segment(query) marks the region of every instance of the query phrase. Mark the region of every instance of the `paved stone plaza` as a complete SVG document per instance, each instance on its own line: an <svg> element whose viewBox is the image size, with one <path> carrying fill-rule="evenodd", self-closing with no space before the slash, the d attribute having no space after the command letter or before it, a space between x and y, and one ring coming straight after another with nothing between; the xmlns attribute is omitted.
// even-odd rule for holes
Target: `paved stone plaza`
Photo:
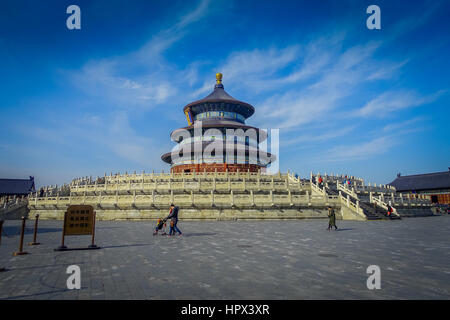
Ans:
<svg viewBox="0 0 450 320"><path fill-rule="evenodd" d="M339 231L326 231L327 220L264 221L244 222L180 222L179 227L184 233L182 237L151 236L155 222L97 222L96 243L103 249L60 252L53 251L61 242L62 221L40 221L38 240L42 245L32 247L24 245L28 255L13 257L12 253L18 249L20 221L6 221L4 227L5 234L0 245L0 266L9 270L0 274L0 299L450 299L450 216L433 217L404 219L395 221L338 221ZM381 270L381 290L368 290L366 286L368 265L378 265ZM74 264L81 268L81 290L68 290L66 268ZM65 237L67 247L86 247L90 242L90 236ZM28 220L25 243L32 242L33 222Z"/></svg>

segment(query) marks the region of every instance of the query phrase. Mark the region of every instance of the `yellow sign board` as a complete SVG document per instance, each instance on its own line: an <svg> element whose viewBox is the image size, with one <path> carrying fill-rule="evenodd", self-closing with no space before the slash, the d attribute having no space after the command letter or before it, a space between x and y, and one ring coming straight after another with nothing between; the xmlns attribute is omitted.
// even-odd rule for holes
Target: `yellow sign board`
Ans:
<svg viewBox="0 0 450 320"><path fill-rule="evenodd" d="M64 221L64 231L65 235L90 235L94 233L94 229L95 225L94 220L95 220L93 207L89 205L70 205L65 214Z"/></svg>
<svg viewBox="0 0 450 320"><path fill-rule="evenodd" d="M64 221L62 235L61 246L55 249L55 251L78 250L91 249L101 249L94 244L95 232L95 226L96 214L92 206L88 205L70 205L64 215ZM64 244L64 240L66 235L92 235L91 240L91 244L86 248L80 248L68 249Z"/></svg>

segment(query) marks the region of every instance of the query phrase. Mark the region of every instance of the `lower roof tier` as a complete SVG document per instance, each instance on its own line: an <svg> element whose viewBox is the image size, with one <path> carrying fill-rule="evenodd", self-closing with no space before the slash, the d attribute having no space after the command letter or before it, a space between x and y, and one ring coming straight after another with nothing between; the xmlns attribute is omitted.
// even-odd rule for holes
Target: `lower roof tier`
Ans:
<svg viewBox="0 0 450 320"><path fill-rule="evenodd" d="M238 122L233 121L215 120L211 120L209 121L199 121L192 125L185 127L180 128L175 130L171 132L170 136L173 142L179 142L187 136L193 137L195 135L206 135L212 132L216 129L222 133L223 135L227 135L233 133L237 135L242 135L256 136L256 140L259 142L265 141L267 139L268 135L267 131L262 129L251 126L244 125Z"/></svg>
<svg viewBox="0 0 450 320"><path fill-rule="evenodd" d="M187 144L170 152L166 153L161 156L161 159L168 164L175 165L185 163L254 163L265 167L276 160L276 156L262 149L248 145L236 143L227 143L223 141L215 141L213 142L209 142L193 143Z"/></svg>
<svg viewBox="0 0 450 320"><path fill-rule="evenodd" d="M254 164L230 164L226 163L222 164L212 163L214 164L184 164L171 167L171 172L176 173L187 173L196 172L198 173L207 172L259 172L257 171L265 172L265 167Z"/></svg>

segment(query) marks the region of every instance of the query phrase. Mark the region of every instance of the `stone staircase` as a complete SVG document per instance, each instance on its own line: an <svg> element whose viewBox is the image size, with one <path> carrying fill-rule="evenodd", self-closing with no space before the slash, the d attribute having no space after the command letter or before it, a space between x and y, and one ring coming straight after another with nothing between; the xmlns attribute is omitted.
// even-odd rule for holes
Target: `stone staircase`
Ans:
<svg viewBox="0 0 450 320"><path fill-rule="evenodd" d="M366 217L367 220L374 220L389 219L385 216L384 212L386 212L380 207L376 205L372 207L369 203L363 202L359 202L359 205L363 212ZM331 195L339 196L339 192L336 188L336 185L333 185L333 187L326 188L326 192L330 194ZM356 205L356 200L354 197L350 196L349 195L349 199L352 203ZM346 198L347 194L348 193L343 192L343 193Z"/></svg>
<svg viewBox="0 0 450 320"><path fill-rule="evenodd" d="M21 219L22 216L28 217L29 212L27 199L23 199L25 200L17 201L17 202L0 207L0 220L14 220Z"/></svg>
<svg viewBox="0 0 450 320"><path fill-rule="evenodd" d="M426 199L418 199L405 196L401 194L397 194L392 186L376 185L365 185L363 179L351 177L351 178L335 176L331 177L323 176L325 190L327 194L336 196L337 195L343 197L344 204L346 201L349 208L355 211L359 210L365 215L367 220L388 220L399 219L402 217L415 217L430 216L434 215L432 209L432 205L430 201ZM388 205L392 207L394 211L390 218L386 216ZM351 188L342 182L348 179L351 181ZM311 181L318 181L317 176L311 175Z"/></svg>
<svg viewBox="0 0 450 320"><path fill-rule="evenodd" d="M386 210L376 204L372 204L364 202L361 202L360 205L366 215L369 221L370 220L385 220L400 219L400 217L398 216L393 216L390 218L386 216Z"/></svg>

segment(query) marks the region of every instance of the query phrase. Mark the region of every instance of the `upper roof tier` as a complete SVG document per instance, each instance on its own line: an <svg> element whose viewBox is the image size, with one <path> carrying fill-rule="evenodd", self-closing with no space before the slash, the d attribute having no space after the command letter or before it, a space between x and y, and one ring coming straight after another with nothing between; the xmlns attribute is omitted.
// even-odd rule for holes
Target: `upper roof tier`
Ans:
<svg viewBox="0 0 450 320"><path fill-rule="evenodd" d="M183 109L184 113L189 109L194 119L198 114L210 111L219 111L234 112L242 115L245 119L249 117L253 114L255 110L253 106L247 103L238 100L228 94L224 89L222 82L222 74L217 72L216 77L216 84L212 93L200 100L195 101L185 106Z"/></svg>

